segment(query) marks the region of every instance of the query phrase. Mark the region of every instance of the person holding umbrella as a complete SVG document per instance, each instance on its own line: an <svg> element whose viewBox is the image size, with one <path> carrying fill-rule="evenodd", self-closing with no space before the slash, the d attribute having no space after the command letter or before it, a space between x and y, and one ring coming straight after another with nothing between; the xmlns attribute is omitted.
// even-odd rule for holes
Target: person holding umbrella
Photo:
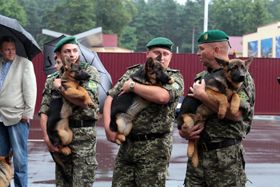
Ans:
<svg viewBox="0 0 280 187"><path fill-rule="evenodd" d="M5 36L0 39L0 53L2 57L0 57L0 146L0 156L7 156L11 150L13 153L14 179L15 187L28 187L28 175L27 171L28 167L28 147L27 147L29 132L29 121L33 118L36 100L37 92L36 79L32 62L27 59L16 54L16 43L14 38L10 36Z"/></svg>
<svg viewBox="0 0 280 187"><path fill-rule="evenodd" d="M63 168L58 164L56 164L56 186L63 187L67 186L76 187L76 186L91 187L95 179L95 171L97 166L96 155L96 123L98 119L99 112L99 108L91 108L80 104L75 97L73 98L69 97L64 94L65 90L61 84L62 68L60 70L48 76L43 93L43 97L39 113L40 117L40 123L43 133L44 140L47 145L50 152L58 152L58 148L51 143L47 131L48 111L49 113L51 100L63 96L73 107L73 112L69 120L69 125L74 134L73 139L69 146L72 152L70 155L66 156L62 154L59 154L59 158L63 161L65 168ZM65 59L69 58L72 64L79 64L82 70L90 74L90 79L84 83L82 85L88 92L93 102L98 106L98 85L100 80L98 71L92 66L79 60L80 54L76 38L72 36L65 36L56 43L54 50L57 60L61 60L64 67Z"/></svg>

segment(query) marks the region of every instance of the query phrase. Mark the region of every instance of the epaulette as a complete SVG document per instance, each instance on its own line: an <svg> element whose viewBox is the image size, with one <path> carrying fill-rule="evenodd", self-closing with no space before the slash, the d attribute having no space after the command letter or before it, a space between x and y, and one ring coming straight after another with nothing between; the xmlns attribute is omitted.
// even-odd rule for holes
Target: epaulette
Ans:
<svg viewBox="0 0 280 187"><path fill-rule="evenodd" d="M57 71L53 73L48 75L47 78L54 77L60 74L59 73L58 71Z"/></svg>
<svg viewBox="0 0 280 187"><path fill-rule="evenodd" d="M131 66L126 69L131 69L141 66L143 64L137 64L132 66Z"/></svg>
<svg viewBox="0 0 280 187"><path fill-rule="evenodd" d="M198 80L202 79L204 76L205 78L205 76L207 73L207 71L203 71L201 72L197 74L196 73L195 80L195 81Z"/></svg>
<svg viewBox="0 0 280 187"><path fill-rule="evenodd" d="M176 69L168 68L165 70L172 72L180 72L180 70Z"/></svg>

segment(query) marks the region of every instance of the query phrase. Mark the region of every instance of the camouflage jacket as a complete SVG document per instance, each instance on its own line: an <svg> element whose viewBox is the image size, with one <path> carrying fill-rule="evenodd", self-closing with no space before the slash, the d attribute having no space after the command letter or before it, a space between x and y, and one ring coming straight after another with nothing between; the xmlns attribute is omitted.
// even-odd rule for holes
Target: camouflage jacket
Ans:
<svg viewBox="0 0 280 187"><path fill-rule="evenodd" d="M81 68L91 75L90 80L86 82L84 82L82 86L87 90L89 94L92 99L96 104L97 107L99 103L98 100L98 85L100 81L99 74L95 67L89 65L85 63L81 62L80 64ZM43 113L47 114L48 111L51 106L50 105L51 99L56 96L55 95L57 92L53 85L53 81L57 78L61 77L62 73L62 72L59 71L52 74L48 76L46 81L44 90L43 91L43 96L39 113ZM81 119L86 120L94 119L97 120L98 118L99 108L83 108L76 106L73 103L73 110L72 119L81 120Z"/></svg>
<svg viewBox="0 0 280 187"><path fill-rule="evenodd" d="M136 119L133 120L133 126L131 134L139 134L160 133L171 132L173 129L172 121L173 123L175 116L175 109L177 105L179 97L183 95L184 91L184 83L183 78L179 71L174 69L167 68L166 70L169 76L174 79L174 83L170 84L162 85L168 91L170 96L170 100L168 104L163 105L150 102L150 104L137 115ZM130 78L130 75L137 71L143 65L136 65L129 68L124 75L120 78L116 84L108 93L113 97L117 95L120 91L124 82ZM143 83L146 81L142 79Z"/></svg>
<svg viewBox="0 0 280 187"><path fill-rule="evenodd" d="M255 93L255 87L254 82L250 74L247 73L244 81L241 88L239 89L238 94L240 98L243 103L240 107L241 113L242 111L242 116L240 121L233 121L225 118L223 119L218 119L217 115L212 115L214 116L209 117L205 123L205 128L202 134L203 138L211 139L206 141L212 141L221 140L225 138L241 139L245 137L247 133L249 133L251 126L253 118L254 113ZM204 78L208 73L207 71L203 71L196 76L195 80L200 80Z"/></svg>

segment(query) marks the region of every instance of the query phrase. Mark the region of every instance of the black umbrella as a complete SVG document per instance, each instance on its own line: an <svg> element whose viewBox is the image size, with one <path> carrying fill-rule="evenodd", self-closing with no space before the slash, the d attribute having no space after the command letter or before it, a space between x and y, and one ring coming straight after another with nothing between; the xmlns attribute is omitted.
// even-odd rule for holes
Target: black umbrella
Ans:
<svg viewBox="0 0 280 187"><path fill-rule="evenodd" d="M1 15L0 16L0 38L3 36L12 36L16 41L16 46L17 54L20 56L27 57L30 61L36 55L41 52L41 50L35 39L33 38L31 34L24 29L16 19L11 18Z"/></svg>
<svg viewBox="0 0 280 187"><path fill-rule="evenodd" d="M101 79L99 87L99 99L100 105L99 105L102 112L104 101L107 95L107 91L112 87L112 80L110 75L105 68L99 58L96 52L92 51L88 48L84 46L80 44L79 43L80 53L81 51L80 60L88 63L96 68L100 74L100 79ZM55 44L62 38L66 36L63 35L49 42L44 44L44 70L46 74L47 75L48 75L56 71L55 67L54 66L55 63L54 58L54 52L53 52Z"/></svg>

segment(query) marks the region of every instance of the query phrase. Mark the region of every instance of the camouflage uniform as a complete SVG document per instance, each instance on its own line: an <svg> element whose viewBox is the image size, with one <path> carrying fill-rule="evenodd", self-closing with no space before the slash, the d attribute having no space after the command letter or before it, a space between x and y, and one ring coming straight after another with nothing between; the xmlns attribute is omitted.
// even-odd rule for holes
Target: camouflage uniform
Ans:
<svg viewBox="0 0 280 187"><path fill-rule="evenodd" d="M60 154L61 158L64 162L66 167L66 173L67 178L65 180L65 175L61 171L60 167L56 163L56 185L63 187L75 187L79 186L88 187L92 186L92 185L95 180L95 171L97 166L96 155L96 130L95 126L98 119L98 115L99 109L86 108L86 109L79 107L73 105L73 113L70 120L92 120L92 127L87 127L71 128L74 135L73 140L70 145L69 145L72 151L72 155L66 156ZM99 76L97 70L93 67L85 63L80 63L81 68L91 75L90 80L82 85L87 90L95 104L98 105L98 92ZM45 84L45 88L43 92L43 97L39 114L43 113L47 114L50 106L51 99L55 97L56 90L53 86L53 81L57 78L61 77L61 72L57 72L50 75L47 79Z"/></svg>
<svg viewBox="0 0 280 187"><path fill-rule="evenodd" d="M215 186L220 187L244 187L247 180L245 172L244 149L241 143L237 143L237 144L221 148L208 151L204 149L199 149L199 164L197 168L193 167L191 160L188 160L185 182L185 187L211 187ZM242 86L238 93L243 103L241 107L242 115L241 121L232 121L228 119L218 119L216 115L209 118L205 123L205 128L202 133L198 144L201 145L206 142L219 142L230 139L239 140L244 139L247 133L249 133L254 113L255 91L254 81L249 73L248 73ZM196 80L202 79L208 72L205 71L199 74L198 73Z"/></svg>
<svg viewBox="0 0 280 187"><path fill-rule="evenodd" d="M181 74L177 71L169 68L165 71L176 81L172 84L163 85L170 95L170 100L168 104L163 105L151 103L137 115L137 118L133 120L133 127L127 139L120 147L116 160L113 176L112 187L134 187L139 186L144 187L148 186L163 187L165 186L166 175L172 147L172 133L175 110L179 96L183 95L184 82ZM129 79L130 75L137 71L141 66L137 65L128 69L128 70L119 80L115 87L108 92L113 97L119 93L124 82ZM129 138L135 135L151 134L152 133L166 133L166 136L149 140L134 141Z"/></svg>

